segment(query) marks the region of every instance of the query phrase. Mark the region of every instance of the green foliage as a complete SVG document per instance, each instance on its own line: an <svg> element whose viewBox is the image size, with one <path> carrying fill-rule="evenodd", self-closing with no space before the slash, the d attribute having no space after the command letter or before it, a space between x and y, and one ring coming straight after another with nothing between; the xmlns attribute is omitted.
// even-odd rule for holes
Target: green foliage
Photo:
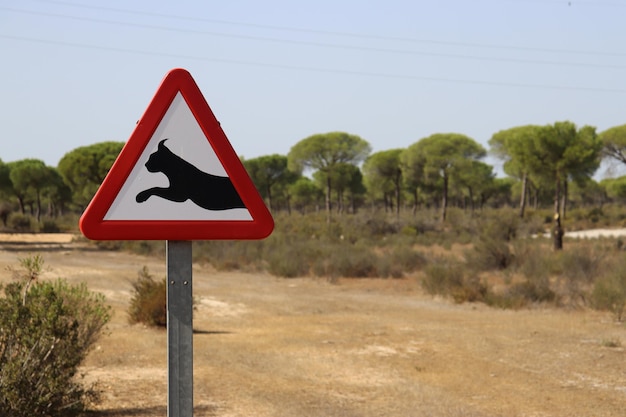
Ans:
<svg viewBox="0 0 626 417"><path fill-rule="evenodd" d="M276 206L277 201L281 201L285 205L287 198L288 185L299 179L297 174L288 170L288 160L286 156L275 154L246 160L243 160L244 167L248 173L262 197L267 201L268 206L272 211Z"/></svg>
<svg viewBox="0 0 626 417"><path fill-rule="evenodd" d="M600 186L605 190L607 196L614 201L621 202L626 201L626 176L622 176L617 178L608 178L604 179L600 182Z"/></svg>
<svg viewBox="0 0 626 417"><path fill-rule="evenodd" d="M620 125L608 129L602 132L599 136L602 142L604 154L609 157L626 164L626 125Z"/></svg>
<svg viewBox="0 0 626 417"><path fill-rule="evenodd" d="M73 203L82 208L86 207L105 177L124 145L124 142L103 142L77 148L65 154L58 163L58 170L63 179L71 190L72 194Z"/></svg>
<svg viewBox="0 0 626 417"><path fill-rule="evenodd" d="M294 208L303 214L307 213L307 209L311 210L321 206L323 204L324 196L324 192L310 179L306 177L300 177L293 183L288 186L288 192L291 198L291 202Z"/></svg>
<svg viewBox="0 0 626 417"><path fill-rule="evenodd" d="M407 187L413 189L420 186L425 189L438 190L442 196L442 208L441 217L442 221L446 220L448 201L448 192L451 183L456 182L470 181L466 174L472 165L472 161L477 161L486 155L485 149L471 138L461 134L448 133L450 134L435 134L422 139L408 147L402 157L403 163L407 168L407 173L411 173L407 176Z"/></svg>
<svg viewBox="0 0 626 417"><path fill-rule="evenodd" d="M58 179L56 169L46 166L43 161L36 159L24 159L9 163L9 176L12 183L12 189L19 202L22 213L25 213L25 205L29 203L35 206L37 220L40 220L42 213L42 196L55 185L55 179Z"/></svg>
<svg viewBox="0 0 626 417"><path fill-rule="evenodd" d="M166 304L167 290L167 284L165 279L156 281L149 272L148 268L145 265L138 273L137 279L131 283L133 288L130 304L128 310L128 319L131 324L138 323L142 323L150 326L163 327L167 327L167 308Z"/></svg>
<svg viewBox="0 0 626 417"><path fill-rule="evenodd" d="M337 164L344 163L357 164L363 161L371 151L371 147L368 142L358 136L342 132L331 132L323 134L316 134L303 139L294 145L289 152L288 159L290 169L296 172L300 172L304 169L322 170L327 172L331 172Z"/></svg>
<svg viewBox="0 0 626 417"><path fill-rule="evenodd" d="M325 180L327 221L330 223L331 197L332 183L345 182L344 187L354 179L353 172L345 169L346 165L356 165L363 161L371 151L371 147L368 142L358 136L342 132L332 132L323 134L316 134L301 140L292 147L288 155L288 166L291 171L299 173L306 169L311 169L318 172L318 178ZM350 178L345 177L349 174Z"/></svg>
<svg viewBox="0 0 626 417"><path fill-rule="evenodd" d="M9 166L0 159L0 197L3 197L12 194L12 190L13 186L10 177L10 170Z"/></svg>
<svg viewBox="0 0 626 417"><path fill-rule="evenodd" d="M405 151L401 149L394 149L390 150L377 152L369 156L365 161L363 165L364 181L372 200L382 200L386 207L395 207L396 213L399 213L402 182L401 154Z"/></svg>
<svg viewBox="0 0 626 417"><path fill-rule="evenodd" d="M100 335L103 328L110 318L110 308L106 306L102 295L90 292L84 284L72 285L61 279L51 282L38 282L37 278L43 267L43 260L39 257L20 259L23 270L19 272L19 281L7 285L0 301L0 415L15 417L45 416L52 417L68 417L80 415L89 401L96 399L97 391L92 387L85 387L79 383L78 368Z"/></svg>

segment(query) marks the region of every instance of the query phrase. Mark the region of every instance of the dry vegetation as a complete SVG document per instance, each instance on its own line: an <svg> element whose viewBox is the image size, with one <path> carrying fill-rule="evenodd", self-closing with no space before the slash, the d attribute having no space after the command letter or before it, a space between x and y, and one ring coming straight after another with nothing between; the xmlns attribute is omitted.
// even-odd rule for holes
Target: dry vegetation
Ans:
<svg viewBox="0 0 626 417"><path fill-rule="evenodd" d="M535 302L515 310L490 307L483 303L455 303L452 297L427 295L420 282L427 274L425 264L399 279L348 279L337 276L283 279L264 272L220 271L209 265L199 257L194 267L194 293L197 305L194 321L195 416L622 416L626 402L626 328L612 314L591 309L586 301ZM103 394L101 403L93 406L93 417L166 415L166 332L128 322L127 314L133 288L132 282L145 265L155 278L164 276L164 258L95 248L85 243L71 243L67 235L0 236L0 266L15 265L17 258L32 253L41 253L50 267L42 279L64 277L70 282L86 282L90 289L103 293L115 312L107 333L89 356L83 368L89 381L98 381ZM473 248L471 244L415 244L414 248L433 266L434 259L463 260ZM479 277L496 294L525 279L524 269L483 269ZM597 243L582 242L578 254L559 263L562 269L583 255L616 249L615 240ZM549 272L557 294L576 294L564 284L559 268ZM576 290L589 286L583 275ZM10 281L10 274L4 273L0 281Z"/></svg>

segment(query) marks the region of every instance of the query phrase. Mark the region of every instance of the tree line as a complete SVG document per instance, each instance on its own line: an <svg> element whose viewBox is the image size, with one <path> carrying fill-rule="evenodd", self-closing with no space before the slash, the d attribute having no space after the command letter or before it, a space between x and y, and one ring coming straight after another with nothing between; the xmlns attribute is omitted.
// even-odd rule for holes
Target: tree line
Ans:
<svg viewBox="0 0 626 417"><path fill-rule="evenodd" d="M497 132L490 137L488 150L472 138L459 133L437 133L421 139L405 148L372 152L370 144L359 136L343 132L332 132L312 135L297 142L286 155L274 154L241 160L270 210L302 213L325 210L329 222L333 213L353 213L364 206L400 215L401 210L418 211L421 207L438 208L441 221L445 221L448 207L452 205L474 210L485 207L517 206L522 218L527 207L554 206L554 248L558 248L568 204L574 200L580 204L602 204L607 201L626 197L626 178L602 180L599 184L592 178L604 158L612 159L626 164L626 125L617 126L600 133L593 126L578 127L569 120L552 124L519 126ZM51 167L37 159L27 159L6 163L0 162L0 194L2 201L0 215L4 224L12 210L32 214L39 222L43 215L54 217L67 211L80 213L89 202L125 143L111 141L76 148L63 156L57 167ZM488 152L501 159L507 178L497 178L492 166L483 161Z"/></svg>

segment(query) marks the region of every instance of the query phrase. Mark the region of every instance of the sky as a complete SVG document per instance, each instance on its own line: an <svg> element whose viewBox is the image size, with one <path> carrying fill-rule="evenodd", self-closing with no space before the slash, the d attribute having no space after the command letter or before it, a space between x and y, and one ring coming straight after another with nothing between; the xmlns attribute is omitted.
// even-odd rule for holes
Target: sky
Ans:
<svg viewBox="0 0 626 417"><path fill-rule="evenodd" d="M310 135L341 130L361 137L371 144L373 152L406 147L434 133L463 133L488 148L488 141L497 131L527 124L549 124L565 120L603 130L626 123L626 25L626 0L318 0L314 1L259 0L167 0L0 0L0 116L2 131L0 158L5 162L36 157L55 167L64 154L76 148L104 141L126 141L168 71L180 67L190 71L237 153L247 159L273 154L287 155L294 144Z"/></svg>

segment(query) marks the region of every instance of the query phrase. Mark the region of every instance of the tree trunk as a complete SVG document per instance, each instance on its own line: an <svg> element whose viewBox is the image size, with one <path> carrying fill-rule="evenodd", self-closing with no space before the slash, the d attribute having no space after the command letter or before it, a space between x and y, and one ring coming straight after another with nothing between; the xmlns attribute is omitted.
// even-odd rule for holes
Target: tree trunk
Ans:
<svg viewBox="0 0 626 417"><path fill-rule="evenodd" d="M555 183L554 208L554 218L553 241L553 250L563 250L563 234L564 234L561 222L560 209L560 194L561 182L558 177Z"/></svg>
<svg viewBox="0 0 626 417"><path fill-rule="evenodd" d="M414 218L415 217L417 212L418 200L418 194L417 189L416 187L413 191L414 202L412 210L412 214Z"/></svg>
<svg viewBox="0 0 626 417"><path fill-rule="evenodd" d="M400 199L401 195L400 184L400 172L397 173L395 184L395 198L396 208L395 206L396 212L396 220L399 221L400 213Z"/></svg>
<svg viewBox="0 0 626 417"><path fill-rule="evenodd" d="M525 209L526 203L526 198L527 190L528 178L526 173L524 173L522 181L522 188L521 192L519 210L519 214L520 218L524 218Z"/></svg>
<svg viewBox="0 0 626 417"><path fill-rule="evenodd" d="M268 185L266 189L267 196L268 202L268 207L271 212L273 208L272 205L271 187L271 186Z"/></svg>
<svg viewBox="0 0 626 417"><path fill-rule="evenodd" d="M41 219L41 210L42 212L41 203L41 199L39 191L37 191L36 194L37 211L36 214L37 222L39 223Z"/></svg>
<svg viewBox="0 0 626 417"><path fill-rule="evenodd" d="M446 218L448 201L448 178L447 174L444 174L443 179L444 184L443 185L443 196L442 200L441 217L441 222L445 222Z"/></svg>
<svg viewBox="0 0 626 417"><path fill-rule="evenodd" d="M328 174L327 182L326 199L325 203L326 203L327 220L327 224L330 224L331 220L331 182L330 177Z"/></svg>
<svg viewBox="0 0 626 417"><path fill-rule="evenodd" d="M469 198L470 202L470 207L472 215L474 214L475 210L475 205L473 191L472 187L468 187Z"/></svg>
<svg viewBox="0 0 626 417"><path fill-rule="evenodd" d="M24 198L20 196L17 196L20 208L22 215L25 215L26 213L25 205L24 200Z"/></svg>
<svg viewBox="0 0 626 417"><path fill-rule="evenodd" d="M566 178L563 183L562 203L561 206L562 216L562 220L566 220L567 205L568 195L568 182Z"/></svg>

